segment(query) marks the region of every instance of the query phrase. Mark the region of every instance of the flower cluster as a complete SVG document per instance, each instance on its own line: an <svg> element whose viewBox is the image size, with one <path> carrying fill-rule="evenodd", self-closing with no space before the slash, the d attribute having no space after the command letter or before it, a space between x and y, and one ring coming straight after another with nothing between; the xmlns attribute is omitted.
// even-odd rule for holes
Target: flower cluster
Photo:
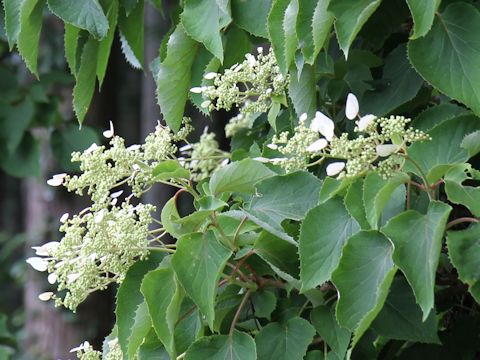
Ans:
<svg viewBox="0 0 480 360"><path fill-rule="evenodd" d="M101 360L102 358L102 352L94 350L92 346L90 345L88 341L86 341L77 347L72 349L70 352L74 352L79 360ZM104 360L123 360L123 354L117 337L115 339L108 341L108 347L109 351L108 352L103 359Z"/></svg>
<svg viewBox="0 0 480 360"><path fill-rule="evenodd" d="M387 178L402 168L407 145L416 142L430 139L428 135L418 129L406 128L410 120L402 116L378 117L371 114L360 117L358 99L352 94L348 94L345 112L346 117L350 120L358 119L354 130L358 135L355 139L349 139L346 132L337 137L334 132L336 127L333 121L321 112L317 112L308 128L305 124L308 115L304 114L300 117L299 125L294 129L294 135L290 137L288 132L281 133L272 139L272 143L267 146L280 152L284 157L267 160L281 166L288 172L304 169L330 158L341 160L329 164L326 169L327 175L341 178L361 176L369 170L377 171L382 177ZM310 163L310 159L320 157L317 161Z"/></svg>

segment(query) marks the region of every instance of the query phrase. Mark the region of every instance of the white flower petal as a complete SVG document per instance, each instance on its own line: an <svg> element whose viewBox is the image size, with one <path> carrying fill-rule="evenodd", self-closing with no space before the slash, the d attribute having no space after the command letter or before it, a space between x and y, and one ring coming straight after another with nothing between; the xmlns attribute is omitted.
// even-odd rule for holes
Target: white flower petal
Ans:
<svg viewBox="0 0 480 360"><path fill-rule="evenodd" d="M48 275L47 280L50 284L54 284L57 280L57 275L54 273L52 273Z"/></svg>
<svg viewBox="0 0 480 360"><path fill-rule="evenodd" d="M326 169L327 175L330 176L334 176L340 173L345 167L345 162L335 162L330 164L329 164Z"/></svg>
<svg viewBox="0 0 480 360"><path fill-rule="evenodd" d="M55 174L51 177L56 179L58 179L56 178L63 179L68 175L65 173L58 173L60 174Z"/></svg>
<svg viewBox="0 0 480 360"><path fill-rule="evenodd" d="M206 108L210 106L211 102L212 101L207 100L205 101L203 101L200 106L203 108Z"/></svg>
<svg viewBox="0 0 480 360"><path fill-rule="evenodd" d="M280 163L288 159L284 157L285 158L274 158L270 159L270 162L275 165Z"/></svg>
<svg viewBox="0 0 480 360"><path fill-rule="evenodd" d="M303 115L302 113L299 119L301 123L302 122L303 122L307 120L307 113L303 113Z"/></svg>
<svg viewBox="0 0 480 360"><path fill-rule="evenodd" d="M53 292L44 292L40 294L39 294L38 298L42 301L47 301L51 299L54 294Z"/></svg>
<svg viewBox="0 0 480 360"><path fill-rule="evenodd" d="M54 176L54 178L47 180L47 184L51 186L59 186L63 184L64 180L64 178L57 177L56 179Z"/></svg>
<svg viewBox="0 0 480 360"><path fill-rule="evenodd" d="M329 141L333 138L334 134L334 122L328 117L322 113L320 112L316 112L315 118L313 119L311 123L310 128L312 131L316 131L320 133Z"/></svg>
<svg viewBox="0 0 480 360"><path fill-rule="evenodd" d="M188 144L186 145L185 145L179 148L179 151L182 152L187 151L192 149L192 145Z"/></svg>
<svg viewBox="0 0 480 360"><path fill-rule="evenodd" d="M345 112L347 118L351 120L355 119L357 117L359 110L359 105L358 100L354 94L350 93L349 93L347 97Z"/></svg>
<svg viewBox="0 0 480 360"><path fill-rule="evenodd" d="M107 130L103 132L103 136L106 138L110 138L114 136L114 129L112 121L109 122L110 126L109 130Z"/></svg>
<svg viewBox="0 0 480 360"><path fill-rule="evenodd" d="M259 54L263 53L263 48L261 47L257 47L257 51Z"/></svg>
<svg viewBox="0 0 480 360"><path fill-rule="evenodd" d="M263 163L269 163L270 161L270 159L269 158L261 157L256 157L254 158L253 159L253 160Z"/></svg>
<svg viewBox="0 0 480 360"><path fill-rule="evenodd" d="M217 74L218 73L212 72L208 72L210 73L206 73L204 76L204 79L211 80L215 78L216 78Z"/></svg>
<svg viewBox="0 0 480 360"><path fill-rule="evenodd" d="M86 349L87 348L91 345L88 343L90 342L86 341L85 342L81 344L77 347L71 349L70 351L71 353Z"/></svg>
<svg viewBox="0 0 480 360"><path fill-rule="evenodd" d="M123 190L118 190L120 191L117 191L111 194L110 195L111 198L116 198L123 194Z"/></svg>
<svg viewBox="0 0 480 360"><path fill-rule="evenodd" d="M84 154L89 154L98 148L98 145L96 143L92 143L85 151L84 149Z"/></svg>
<svg viewBox="0 0 480 360"><path fill-rule="evenodd" d="M75 274L69 274L67 277L67 281L68 283L72 283L78 279L80 278L81 274L77 273L73 273Z"/></svg>
<svg viewBox="0 0 480 360"><path fill-rule="evenodd" d="M95 215L94 222L98 224L99 223L103 220L104 216L104 209L101 210Z"/></svg>
<svg viewBox="0 0 480 360"><path fill-rule="evenodd" d="M400 147L400 146L392 144L382 144L376 146L376 154L382 157L386 157L396 152Z"/></svg>
<svg viewBox="0 0 480 360"><path fill-rule="evenodd" d="M277 150L278 149L278 145L274 144L267 144L266 146L271 149L273 150Z"/></svg>
<svg viewBox="0 0 480 360"><path fill-rule="evenodd" d="M65 223L68 219L69 215L69 213L65 213L61 216L60 221L61 223Z"/></svg>
<svg viewBox="0 0 480 360"><path fill-rule="evenodd" d="M202 93L203 89L202 87L194 87L190 89L190 92L198 94Z"/></svg>
<svg viewBox="0 0 480 360"><path fill-rule="evenodd" d="M110 202L111 206L115 206L117 204L118 200L118 198L114 198L111 202L111 204Z"/></svg>
<svg viewBox="0 0 480 360"><path fill-rule="evenodd" d="M220 165L221 167L226 166L229 162L231 160L227 158L223 160Z"/></svg>
<svg viewBox="0 0 480 360"><path fill-rule="evenodd" d="M316 152L321 150L325 148L328 144L327 140L323 138L317 140L308 146L306 149L309 152Z"/></svg>
<svg viewBox="0 0 480 360"><path fill-rule="evenodd" d="M139 150L141 147L141 145L137 144L133 144L135 145L132 145L126 148L127 151L132 151Z"/></svg>
<svg viewBox="0 0 480 360"><path fill-rule="evenodd" d="M43 272L47 270L48 266L48 261L45 260L39 257L31 257L26 260L26 262L29 264L36 270L40 272Z"/></svg>
<svg viewBox="0 0 480 360"><path fill-rule="evenodd" d="M359 122L358 120L358 125L359 131L364 131L376 118L376 116L371 114L369 114L360 118Z"/></svg>

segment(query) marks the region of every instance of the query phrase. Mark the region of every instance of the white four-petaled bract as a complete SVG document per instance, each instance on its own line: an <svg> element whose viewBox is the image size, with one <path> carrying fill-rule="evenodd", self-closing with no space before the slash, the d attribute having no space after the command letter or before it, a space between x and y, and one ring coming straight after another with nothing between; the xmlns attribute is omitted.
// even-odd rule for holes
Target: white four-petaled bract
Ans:
<svg viewBox="0 0 480 360"><path fill-rule="evenodd" d="M46 271L48 267L48 261L45 260L39 257L31 257L26 260L26 262L29 264L36 270L42 272Z"/></svg>
<svg viewBox="0 0 480 360"><path fill-rule="evenodd" d="M340 173L345 167L345 162L334 162L330 164L329 164L326 169L326 172L328 176L334 176Z"/></svg>
<svg viewBox="0 0 480 360"><path fill-rule="evenodd" d="M358 122L358 127L359 131L364 131L376 118L376 116L372 114L367 114L369 115L362 116Z"/></svg>
<svg viewBox="0 0 480 360"><path fill-rule="evenodd" d="M325 148L328 144L327 140L323 138L320 138L308 146L306 149L309 152L316 152L321 150Z"/></svg>
<svg viewBox="0 0 480 360"><path fill-rule="evenodd" d="M315 117L312 121L310 125L310 129L313 131L316 131L320 133L329 141L333 138L334 134L334 122L328 117L322 113L318 111L317 110Z"/></svg>
<svg viewBox="0 0 480 360"><path fill-rule="evenodd" d="M386 157L392 154L397 151L400 147L400 146L393 144L382 144L376 146L376 154L382 157Z"/></svg>
<svg viewBox="0 0 480 360"><path fill-rule="evenodd" d="M114 129L112 121L109 121L109 125L110 125L109 129L104 131L103 134L104 137L107 138L112 138L114 135Z"/></svg>
<svg viewBox="0 0 480 360"><path fill-rule="evenodd" d="M346 117L351 120L355 119L357 116L359 112L359 105L358 100L354 94L350 93L349 93L347 97L346 105L345 110Z"/></svg>

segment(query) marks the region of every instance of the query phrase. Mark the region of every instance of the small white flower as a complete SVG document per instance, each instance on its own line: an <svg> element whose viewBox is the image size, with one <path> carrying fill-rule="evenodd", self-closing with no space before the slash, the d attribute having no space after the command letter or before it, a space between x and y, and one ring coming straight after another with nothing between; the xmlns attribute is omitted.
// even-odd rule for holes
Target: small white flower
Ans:
<svg viewBox="0 0 480 360"><path fill-rule="evenodd" d="M376 118L376 116L371 114L369 114L360 118L359 122L358 120L358 125L359 131L364 131Z"/></svg>
<svg viewBox="0 0 480 360"><path fill-rule="evenodd" d="M270 144L266 145L267 147L273 150L277 150L278 149L278 145L274 144Z"/></svg>
<svg viewBox="0 0 480 360"><path fill-rule="evenodd" d="M99 223L103 220L104 216L104 209L101 210L96 214L94 219L95 223Z"/></svg>
<svg viewBox="0 0 480 360"><path fill-rule="evenodd" d="M61 223L65 223L68 219L69 215L69 213L65 213L61 216L60 221Z"/></svg>
<svg viewBox="0 0 480 360"><path fill-rule="evenodd" d="M71 349L70 352L72 353L83 350L89 347L90 345L88 341L85 341L85 342L81 344L77 347Z"/></svg>
<svg viewBox="0 0 480 360"><path fill-rule="evenodd" d="M263 163L269 163L270 161L270 159L269 158L261 157L256 157L254 158L253 159L253 160Z"/></svg>
<svg viewBox="0 0 480 360"><path fill-rule="evenodd" d="M68 175L65 173L58 173L60 174L55 174L51 177L54 178L58 178L63 179Z"/></svg>
<svg viewBox="0 0 480 360"><path fill-rule="evenodd" d="M59 186L63 184L64 180L67 175L66 173L60 173L62 174L57 174L53 175L51 179L47 180L47 184L51 186Z"/></svg>
<svg viewBox="0 0 480 360"><path fill-rule="evenodd" d="M263 52L263 48L261 47L257 47L257 50L258 54L262 54Z"/></svg>
<svg viewBox="0 0 480 360"><path fill-rule="evenodd" d="M120 191L117 191L111 194L110 195L111 198L117 198L121 195L123 194L123 190L118 190Z"/></svg>
<svg viewBox="0 0 480 360"><path fill-rule="evenodd" d="M267 88L266 93L267 95L271 94L273 90L271 88Z"/></svg>
<svg viewBox="0 0 480 360"><path fill-rule="evenodd" d="M54 293L52 292L42 292L44 293L39 294L38 298L42 301L47 301L51 299L53 297Z"/></svg>
<svg viewBox="0 0 480 360"><path fill-rule="evenodd" d="M393 144L382 144L376 146L376 154L382 157L386 157L396 152L400 147L400 146Z"/></svg>
<svg viewBox="0 0 480 360"><path fill-rule="evenodd" d="M118 198L114 198L111 202L111 204L110 202L111 206L115 206L117 204L118 200Z"/></svg>
<svg viewBox="0 0 480 360"><path fill-rule="evenodd" d="M114 129L112 121L109 121L110 128L109 129L104 131L103 134L104 137L107 138L112 138L114 135Z"/></svg>
<svg viewBox="0 0 480 360"><path fill-rule="evenodd" d="M39 256L50 256L58 247L60 243L56 241L51 241L53 242L48 242L44 244L41 246L35 246L31 248L37 252L35 253Z"/></svg>
<svg viewBox="0 0 480 360"><path fill-rule="evenodd" d="M186 145L185 145L179 148L180 153L181 152L184 152L192 149L192 145L188 144Z"/></svg>
<svg viewBox="0 0 480 360"><path fill-rule="evenodd" d="M31 257L26 260L26 262L29 264L36 270L40 272L43 272L47 270L48 266L48 261L45 260L39 257Z"/></svg>
<svg viewBox="0 0 480 360"><path fill-rule="evenodd" d="M238 65L233 68L233 72L238 72L243 68L243 64L236 64Z"/></svg>
<svg viewBox="0 0 480 360"><path fill-rule="evenodd" d="M301 123L302 122L306 121L308 116L307 117L307 113L303 113L303 115L302 113L299 119Z"/></svg>
<svg viewBox="0 0 480 360"><path fill-rule="evenodd" d="M191 161L190 162L190 168L195 168L199 162L199 160L195 159Z"/></svg>
<svg viewBox="0 0 480 360"><path fill-rule="evenodd" d="M183 167L185 166L185 158L183 157L178 157L177 159L180 165Z"/></svg>
<svg viewBox="0 0 480 360"><path fill-rule="evenodd" d="M223 160L220 165L221 167L226 166L229 162L231 160L227 158Z"/></svg>
<svg viewBox="0 0 480 360"><path fill-rule="evenodd" d="M323 138L320 138L308 146L306 149L309 152L316 152L321 150L325 148L328 144L327 140Z"/></svg>
<svg viewBox="0 0 480 360"><path fill-rule="evenodd" d="M357 117L359 110L359 105L358 100L354 94L350 93L349 93L347 97L345 112L347 118L351 120L355 119Z"/></svg>
<svg viewBox="0 0 480 360"><path fill-rule="evenodd" d="M132 145L126 148L127 151L132 151L139 150L141 147L141 145L135 144L133 145Z"/></svg>
<svg viewBox="0 0 480 360"><path fill-rule="evenodd" d="M140 166L137 164L133 164L132 167L134 171L140 171Z"/></svg>
<svg viewBox="0 0 480 360"><path fill-rule="evenodd" d="M250 67L254 67L256 63L256 59L255 58L252 54L248 53L244 55L247 60L248 66Z"/></svg>
<svg viewBox="0 0 480 360"><path fill-rule="evenodd" d="M67 277L67 281L68 283L72 283L76 281L76 280L80 278L81 274L77 273L73 273L75 274L69 274Z"/></svg>
<svg viewBox="0 0 480 360"><path fill-rule="evenodd" d="M190 89L190 92L194 93L199 94L203 92L203 88L201 87L194 87Z"/></svg>
<svg viewBox="0 0 480 360"><path fill-rule="evenodd" d="M91 153L98 148L98 145L96 143L92 143L85 151L84 149L84 154L89 154Z"/></svg>
<svg viewBox="0 0 480 360"><path fill-rule="evenodd" d="M203 101L201 104L201 107L204 108L208 108L210 106L211 102L210 100L205 100L207 101Z"/></svg>
<svg viewBox="0 0 480 360"><path fill-rule="evenodd" d="M343 162L336 162L329 164L326 169L327 175L330 176L334 176L340 173L345 167L345 163Z"/></svg>
<svg viewBox="0 0 480 360"><path fill-rule="evenodd" d="M211 80L217 77L217 73L213 72L208 72L210 73L206 73L204 76L204 79Z"/></svg>
<svg viewBox="0 0 480 360"><path fill-rule="evenodd" d="M333 138L334 134L334 122L328 117L322 113L318 111L317 110L315 117L312 121L310 127L311 131L316 131L320 133L329 141Z"/></svg>
<svg viewBox="0 0 480 360"><path fill-rule="evenodd" d="M52 273L48 275L47 280L50 284L54 284L57 280L57 275L54 273Z"/></svg>

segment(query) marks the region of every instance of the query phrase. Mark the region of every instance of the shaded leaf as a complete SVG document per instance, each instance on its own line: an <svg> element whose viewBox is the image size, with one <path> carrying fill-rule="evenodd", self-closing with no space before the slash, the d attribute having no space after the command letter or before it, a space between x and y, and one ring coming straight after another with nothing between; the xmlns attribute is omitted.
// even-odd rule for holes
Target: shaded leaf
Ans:
<svg viewBox="0 0 480 360"><path fill-rule="evenodd" d="M304 65L301 72L294 70L291 71L290 76L290 80L288 92L289 96L292 100L295 111L298 117L299 116L304 113L308 114L310 119L313 116L316 110L316 78L314 68L309 65Z"/></svg>
<svg viewBox="0 0 480 360"><path fill-rule="evenodd" d="M434 20L435 14L440 4L441 0L406 0L411 12L414 22L413 33L410 38L415 39L426 35L430 30L432 26Z"/></svg>
<svg viewBox="0 0 480 360"><path fill-rule="evenodd" d="M232 0L231 5L232 17L235 24L241 28L254 35L259 37L268 38L267 25L267 18L272 5L272 0Z"/></svg>
<svg viewBox="0 0 480 360"><path fill-rule="evenodd" d="M17 40L20 29L20 10L23 0L3 0L3 5L5 20L5 32L9 45L10 50L12 50Z"/></svg>
<svg viewBox="0 0 480 360"><path fill-rule="evenodd" d="M338 359L344 359L350 342L351 334L349 331L341 327L336 320L334 312L325 306L319 306L312 310L310 317L311 321L318 333L331 349Z"/></svg>
<svg viewBox="0 0 480 360"><path fill-rule="evenodd" d="M121 11L119 12L118 23L119 29L124 41L128 44L128 48L133 54L136 61L128 61L134 66L137 62L142 69L144 66L144 0L139 0L135 7L128 16L125 12ZM128 55L125 50L125 45L122 40L123 51L125 55Z"/></svg>

